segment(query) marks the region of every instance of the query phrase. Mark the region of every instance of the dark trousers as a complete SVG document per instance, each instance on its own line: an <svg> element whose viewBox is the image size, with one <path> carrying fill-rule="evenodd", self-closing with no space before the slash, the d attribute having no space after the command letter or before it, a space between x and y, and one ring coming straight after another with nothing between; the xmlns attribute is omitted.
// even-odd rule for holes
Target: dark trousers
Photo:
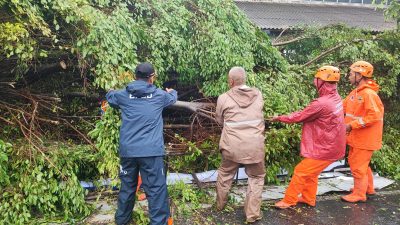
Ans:
<svg viewBox="0 0 400 225"><path fill-rule="evenodd" d="M117 225L121 225L126 224L130 221L135 201L135 197L138 180L139 171L142 179L142 187L143 187L148 201L150 220L150 224L155 225L166 225L170 214L166 181L163 156L158 156L156 157L121 158L120 159L120 172L119 176L121 180L121 185L118 197L118 207L115 216L115 221Z"/></svg>

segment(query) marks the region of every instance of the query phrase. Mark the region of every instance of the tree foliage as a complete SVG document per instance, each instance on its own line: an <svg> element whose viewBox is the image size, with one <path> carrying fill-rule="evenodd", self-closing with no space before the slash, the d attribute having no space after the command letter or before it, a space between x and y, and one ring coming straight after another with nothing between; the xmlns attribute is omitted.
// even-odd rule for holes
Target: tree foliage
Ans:
<svg viewBox="0 0 400 225"><path fill-rule="evenodd" d="M74 218L79 218L86 216L90 213L90 206L86 204L84 198L85 190L81 188L78 177L79 169L85 164L95 160L90 153L90 149L86 146L81 147L77 146L60 145L56 143L50 143L45 152L36 152L27 145L23 143L13 146L0 140L0 179L1 194L0 197L0 222L3 224L26 224L36 220L53 221L57 218L71 222L74 222ZM24 154L29 151L31 155Z"/></svg>
<svg viewBox="0 0 400 225"><path fill-rule="evenodd" d="M154 0L40 0L0 0L0 63L4 69L0 74L0 86L4 80L8 84L15 82L23 89L32 89L46 93L51 92L57 97L63 96L64 89L96 92L102 94L110 88L121 88L133 79L133 71L138 62L149 61L155 65L159 79L158 84L175 78L182 86L197 87L203 96L215 97L227 90L226 75L231 66L243 66L248 72L248 84L260 88L265 101L264 110L265 117L292 112L303 108L314 98L316 93L312 84L313 75L319 66L329 64L339 66L344 75L353 61L361 59L371 62L375 67L376 78L381 87L381 95L385 102L386 109L384 146L373 162L376 169L385 174L398 179L398 148L399 119L398 112L400 66L399 59L399 31L395 30L376 34L339 25L322 28L309 28L302 32L283 35L283 39L302 34L304 39L276 48L272 46L268 36L248 20L231 0L176 0L172 1ZM36 108L32 107L33 111L28 119L19 109L32 103L0 102L0 119L3 132L0 143L0 214L4 215L0 221L22 224L34 217L42 219L58 216L71 222L75 219L88 214L90 209L84 202L84 193L79 184L79 179L102 176L116 178L118 171L118 144L120 120L118 111L109 109L88 134L95 142L95 147L72 144L61 144L46 140L54 138L52 131L61 127L47 126L37 127L32 123ZM291 172L299 158L300 125L267 124L266 135L266 153L267 181L277 182L276 174L283 168ZM219 165L219 151L211 151L206 155L205 150L216 148L219 137L212 136L198 143L178 135L178 139L187 145L190 154L174 161L175 169L186 169L192 172L204 168L213 169ZM52 77L35 86L26 85L25 80L33 75L42 75L40 68L49 64L59 64L60 60L66 62L68 69L58 77ZM340 90L343 97L352 89L342 77ZM45 105L47 113L60 114L63 107ZM67 109L84 107L82 101L72 102L66 100ZM387 12L390 17L399 18L395 3ZM21 131L14 128L18 120L31 125ZM43 135L26 144L19 138L28 136ZM45 112L38 110L38 116L42 116ZM83 82L76 85L76 78ZM13 104L20 106L16 111Z"/></svg>

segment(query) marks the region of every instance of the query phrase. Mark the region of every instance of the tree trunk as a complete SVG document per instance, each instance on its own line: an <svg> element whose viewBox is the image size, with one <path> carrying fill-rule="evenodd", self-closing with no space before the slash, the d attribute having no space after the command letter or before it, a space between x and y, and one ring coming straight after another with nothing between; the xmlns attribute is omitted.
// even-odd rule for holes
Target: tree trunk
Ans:
<svg viewBox="0 0 400 225"><path fill-rule="evenodd" d="M39 80L47 77L56 73L66 70L68 67L66 63L62 60L62 61L55 63L45 65L37 69L32 69L28 71L26 75L24 75L24 79L19 82L15 85L17 89L18 88L24 87L32 84Z"/></svg>
<svg viewBox="0 0 400 225"><path fill-rule="evenodd" d="M169 108L179 110L185 109L196 113L200 110L198 109L208 109L213 108L215 107L215 103L196 102L177 101L177 102L169 107Z"/></svg>

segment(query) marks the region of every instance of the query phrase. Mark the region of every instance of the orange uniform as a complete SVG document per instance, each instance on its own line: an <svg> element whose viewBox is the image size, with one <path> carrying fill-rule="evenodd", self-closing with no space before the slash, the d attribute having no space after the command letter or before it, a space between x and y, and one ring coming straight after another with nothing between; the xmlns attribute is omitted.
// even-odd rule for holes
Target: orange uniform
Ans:
<svg viewBox="0 0 400 225"><path fill-rule="evenodd" d="M366 200L366 193L372 194L375 193L374 188L372 171L369 165L373 152L380 149L382 145L383 119L384 107L377 93L379 86L372 80L368 80L367 82L354 90L347 96L343 103L345 115L345 123L351 125L351 130L347 137L347 143L350 147L348 160L354 179L354 187L353 192L349 195L342 197L343 200L351 202L364 201Z"/></svg>
<svg viewBox="0 0 400 225"><path fill-rule="evenodd" d="M309 104L304 110L293 113L287 116L279 116L272 119L287 123L303 123L301 146L301 154L304 158L295 168L291 181L285 193L285 197L280 201L275 204L275 207L282 209L295 205L299 202L314 206L316 205L316 197L318 185L318 177L323 170L333 162L344 157L345 153L346 139L346 129L344 123L342 100L337 91L337 83L340 78L340 72L338 68L331 66L323 66L317 72L314 80L314 84L320 96Z"/></svg>
<svg viewBox="0 0 400 225"><path fill-rule="evenodd" d="M352 129L347 138L347 143L354 148L358 148L368 150L377 150L381 148L382 144L383 119L384 107L377 93L379 86L372 80L368 80L367 83L357 88L350 93L343 102L343 106L345 114L345 123L351 125Z"/></svg>
<svg viewBox="0 0 400 225"><path fill-rule="evenodd" d="M290 205L295 205L299 202L307 204L311 206L316 206L316 198L318 183L318 177L323 170L333 162L329 160L324 160L305 158L296 166L290 183L285 193L285 197L283 199L284 202ZM299 198L299 194L302 196Z"/></svg>

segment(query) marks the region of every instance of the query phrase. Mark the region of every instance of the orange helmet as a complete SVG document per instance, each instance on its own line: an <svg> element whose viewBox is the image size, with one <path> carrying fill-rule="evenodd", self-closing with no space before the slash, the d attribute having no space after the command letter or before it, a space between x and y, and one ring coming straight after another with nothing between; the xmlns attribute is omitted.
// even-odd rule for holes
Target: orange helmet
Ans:
<svg viewBox="0 0 400 225"><path fill-rule="evenodd" d="M365 61L358 61L354 63L350 66L350 69L355 72L359 73L363 76L366 77L371 78L373 73L373 66L369 63Z"/></svg>
<svg viewBox="0 0 400 225"><path fill-rule="evenodd" d="M316 74L315 73L315 78L318 78L325 81L336 82L338 82L340 78L340 71L337 67L331 66L324 66L320 68L319 68Z"/></svg>

